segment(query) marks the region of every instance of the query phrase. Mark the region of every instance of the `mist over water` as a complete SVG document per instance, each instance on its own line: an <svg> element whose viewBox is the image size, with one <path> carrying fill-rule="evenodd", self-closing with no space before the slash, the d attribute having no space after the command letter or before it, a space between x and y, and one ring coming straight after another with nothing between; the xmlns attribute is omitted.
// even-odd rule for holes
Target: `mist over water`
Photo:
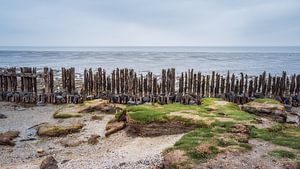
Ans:
<svg viewBox="0 0 300 169"><path fill-rule="evenodd" d="M228 70L235 73L243 72L250 75L259 73L266 71L275 74L280 74L283 70L289 72L287 74L300 73L300 47L0 47L0 67L22 66L35 67L41 67L48 66L57 69L64 67L75 67L76 72L82 73L85 68L94 68L102 67L109 71L115 68L133 68L140 72L151 71L158 75L162 68L168 68L175 67L177 73L193 68L204 73L209 73L213 70L225 74Z"/></svg>

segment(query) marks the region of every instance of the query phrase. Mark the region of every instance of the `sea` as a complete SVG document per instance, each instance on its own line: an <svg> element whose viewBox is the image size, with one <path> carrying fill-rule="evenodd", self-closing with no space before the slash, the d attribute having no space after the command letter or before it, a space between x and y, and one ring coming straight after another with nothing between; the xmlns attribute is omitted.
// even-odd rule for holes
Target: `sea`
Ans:
<svg viewBox="0 0 300 169"><path fill-rule="evenodd" d="M172 46L158 47L153 46L107 47L30 47L28 46L24 47L2 46L0 49L0 67L33 67L42 68L46 66L56 69L63 67L75 67L76 73L82 73L84 69L89 68L95 69L99 67L105 68L108 71L118 68L132 68L139 72L146 72L151 71L155 74L160 74L162 68L176 68L176 72L179 73L193 68L195 71L199 71L205 74L215 71L225 75L229 71L238 74L241 72L251 75L256 75L266 71L274 75L280 75L284 70L289 74L300 74L300 46L270 47L207 47L185 46Z"/></svg>

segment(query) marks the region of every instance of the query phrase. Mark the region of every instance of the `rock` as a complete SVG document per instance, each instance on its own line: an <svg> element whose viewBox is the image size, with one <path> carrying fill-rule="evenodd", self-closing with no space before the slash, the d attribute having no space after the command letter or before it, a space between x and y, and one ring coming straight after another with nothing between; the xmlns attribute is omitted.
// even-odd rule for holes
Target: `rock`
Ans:
<svg viewBox="0 0 300 169"><path fill-rule="evenodd" d="M98 143L99 142L98 139L100 136L101 135L91 135L89 139L88 140L88 144L90 144L94 145Z"/></svg>
<svg viewBox="0 0 300 169"><path fill-rule="evenodd" d="M296 101L299 102L300 102L300 95L299 93L296 97Z"/></svg>
<svg viewBox="0 0 300 169"><path fill-rule="evenodd" d="M83 124L79 123L75 123L77 124L67 125L69 126L55 125L47 125L41 126L38 128L37 133L40 136L44 136L55 137L63 135L65 135L78 132L83 128Z"/></svg>
<svg viewBox="0 0 300 169"><path fill-rule="evenodd" d="M280 96L276 96L275 99L276 100L280 102L282 102L283 101L281 97Z"/></svg>
<svg viewBox="0 0 300 169"><path fill-rule="evenodd" d="M102 120L104 116L94 115L92 117L91 115L91 120Z"/></svg>
<svg viewBox="0 0 300 169"><path fill-rule="evenodd" d="M290 105L285 104L284 106L286 111L289 112L293 111L292 110L292 106Z"/></svg>
<svg viewBox="0 0 300 169"><path fill-rule="evenodd" d="M0 119L4 119L8 117L3 114L0 114Z"/></svg>
<svg viewBox="0 0 300 169"><path fill-rule="evenodd" d="M257 98L264 98L264 97L263 93L257 92L255 94L254 92L254 97Z"/></svg>
<svg viewBox="0 0 300 169"><path fill-rule="evenodd" d="M286 122L289 123L298 124L299 125L300 124L300 120L298 115L293 115L295 114L288 113L287 115Z"/></svg>
<svg viewBox="0 0 300 169"><path fill-rule="evenodd" d="M135 101L131 101L131 100L126 103L129 105L136 105L136 102Z"/></svg>
<svg viewBox="0 0 300 169"><path fill-rule="evenodd" d="M106 137L116 132L125 128L126 127L126 123L123 121L119 121L113 120L109 122L106 127L106 131L105 135Z"/></svg>
<svg viewBox="0 0 300 169"><path fill-rule="evenodd" d="M40 101L39 102L38 101L36 105L39 106L45 106L46 104L44 102Z"/></svg>
<svg viewBox="0 0 300 169"><path fill-rule="evenodd" d="M241 106L241 109L249 113L251 113L262 116L266 116L266 115L271 117L277 121L280 122L285 122L286 116L285 107L281 104L261 103L253 101L254 102L250 102Z"/></svg>
<svg viewBox="0 0 300 169"><path fill-rule="evenodd" d="M45 158L42 162L40 166L40 169L58 169L58 167L57 163L58 163L53 156L48 156L50 157Z"/></svg>
<svg viewBox="0 0 300 169"><path fill-rule="evenodd" d="M14 139L19 136L19 133L21 132L17 131L8 131L4 133L0 133L0 145L8 145L13 146L16 144L13 142L13 138Z"/></svg>
<svg viewBox="0 0 300 169"><path fill-rule="evenodd" d="M56 118L68 118L77 117L81 117L82 115L76 112L70 111L67 109L61 109L57 110L55 113L54 111L53 117Z"/></svg>
<svg viewBox="0 0 300 169"><path fill-rule="evenodd" d="M16 109L18 110L16 111L22 111L26 110L26 108L20 107Z"/></svg>
<svg viewBox="0 0 300 169"><path fill-rule="evenodd" d="M42 154L45 152L44 149L40 148L38 150L37 148L37 153Z"/></svg>

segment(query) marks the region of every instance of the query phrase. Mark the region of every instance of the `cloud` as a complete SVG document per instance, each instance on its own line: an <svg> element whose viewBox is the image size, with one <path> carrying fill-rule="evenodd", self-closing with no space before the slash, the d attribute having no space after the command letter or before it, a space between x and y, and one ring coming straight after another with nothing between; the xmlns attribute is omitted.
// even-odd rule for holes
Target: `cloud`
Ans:
<svg viewBox="0 0 300 169"><path fill-rule="evenodd" d="M236 1L223 1L213 0L209 1L201 0L166 0L162 1L154 0L104 0L100 1L92 0L57 0L47 1L29 0L25 1L19 0L2 0L0 8L0 45L4 45L67 46L98 46L141 45L189 45L212 46L247 45L300 45L300 23L298 22L300 15L300 1L292 0L281 1L279 0L268 0L262 1L256 0L248 1L244 0Z"/></svg>

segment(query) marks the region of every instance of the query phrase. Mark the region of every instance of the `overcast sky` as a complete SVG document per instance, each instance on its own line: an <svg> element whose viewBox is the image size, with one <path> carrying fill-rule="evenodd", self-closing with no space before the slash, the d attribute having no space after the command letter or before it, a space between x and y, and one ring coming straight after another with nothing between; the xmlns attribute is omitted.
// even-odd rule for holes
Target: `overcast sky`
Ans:
<svg viewBox="0 0 300 169"><path fill-rule="evenodd" d="M277 45L294 46L300 45L300 0L0 0L0 46L135 46L139 45L146 46L174 45L179 46L275 46Z"/></svg>

